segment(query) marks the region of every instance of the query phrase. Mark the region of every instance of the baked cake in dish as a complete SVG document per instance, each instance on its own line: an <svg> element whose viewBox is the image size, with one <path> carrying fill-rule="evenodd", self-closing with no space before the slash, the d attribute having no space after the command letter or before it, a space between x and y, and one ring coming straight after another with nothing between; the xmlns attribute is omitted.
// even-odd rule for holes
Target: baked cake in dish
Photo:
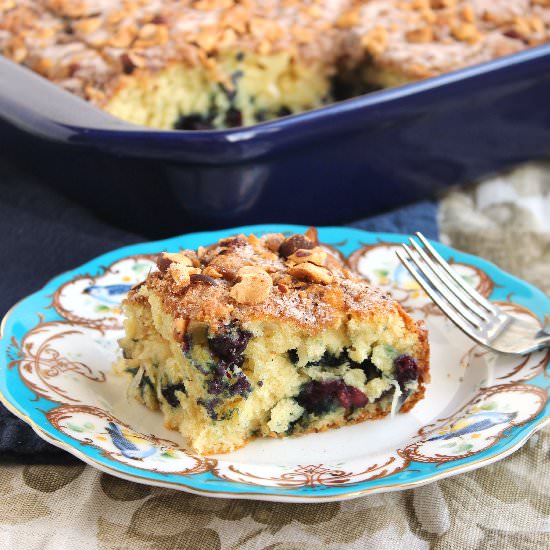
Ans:
<svg viewBox="0 0 550 550"><path fill-rule="evenodd" d="M148 0L0 0L0 54L26 66L124 120L161 129L206 129L246 125L302 111L371 90L405 83L485 61L550 41L550 0Z"/></svg>
<svg viewBox="0 0 550 550"><path fill-rule="evenodd" d="M315 229L301 235L266 234L262 237L239 235L199 249L160 254L157 271L150 272L147 280L133 288L125 301L125 337L119 341L124 355L114 368L131 376L128 393L151 409L161 409L167 427L181 432L195 451L202 454L230 452L257 437L280 437L316 432L410 410L423 396L429 377L429 350L426 331L403 311L399 304L349 271L339 257L318 242Z"/></svg>

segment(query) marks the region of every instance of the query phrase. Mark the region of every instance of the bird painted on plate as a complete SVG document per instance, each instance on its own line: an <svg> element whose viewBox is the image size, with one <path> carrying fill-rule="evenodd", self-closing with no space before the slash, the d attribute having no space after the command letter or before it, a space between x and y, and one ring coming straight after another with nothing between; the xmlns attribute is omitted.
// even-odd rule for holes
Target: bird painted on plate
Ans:
<svg viewBox="0 0 550 550"><path fill-rule="evenodd" d="M517 412L506 413L506 412L484 411L473 414L466 418L459 420L451 425L449 431L431 438L427 441L443 440L447 440L467 434L474 433L488 429L500 424L512 421L517 415Z"/></svg>
<svg viewBox="0 0 550 550"><path fill-rule="evenodd" d="M138 460L151 456L156 452L156 448L151 445L145 449L141 449L130 441L128 437L124 435L119 426L113 422L109 422L106 429L110 436L114 445L120 450L122 455L128 458ZM141 441L143 440L139 439L137 440Z"/></svg>
<svg viewBox="0 0 550 550"><path fill-rule="evenodd" d="M84 289L83 293L87 294L99 301L111 305L119 305L123 296L131 289L132 285L120 283L119 284L101 285L92 285Z"/></svg>

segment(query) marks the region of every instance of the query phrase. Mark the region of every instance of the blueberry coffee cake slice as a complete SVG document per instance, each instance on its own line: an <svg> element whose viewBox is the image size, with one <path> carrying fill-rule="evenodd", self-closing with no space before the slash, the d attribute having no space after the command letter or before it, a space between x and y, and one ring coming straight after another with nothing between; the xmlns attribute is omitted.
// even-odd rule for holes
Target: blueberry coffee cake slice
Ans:
<svg viewBox="0 0 550 550"><path fill-rule="evenodd" d="M164 252L158 257L158 270L149 274L148 279L131 290L125 302L125 336L120 342L124 356L114 367L132 376L128 394L152 409L161 409L167 427L181 431L193 449L201 454L229 452L260 436L280 437L316 432L410 410L423 396L429 377L429 350L426 331L402 310L399 304L349 271L340 259L318 241L315 229L300 234L237 235L194 251Z"/></svg>

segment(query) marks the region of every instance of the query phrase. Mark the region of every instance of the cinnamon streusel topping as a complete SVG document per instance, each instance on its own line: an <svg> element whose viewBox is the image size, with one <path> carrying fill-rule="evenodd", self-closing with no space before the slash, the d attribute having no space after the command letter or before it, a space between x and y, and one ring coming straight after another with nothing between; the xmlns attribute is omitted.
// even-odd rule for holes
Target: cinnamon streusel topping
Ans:
<svg viewBox="0 0 550 550"><path fill-rule="evenodd" d="M369 55L374 66L392 69L404 77L422 78L488 60L550 40L550 0L165 0L0 0L0 54L25 65L69 90L102 106L132 77L156 72L174 63L205 67L213 79L230 88L232 84L217 65L217 52L234 50L238 56L250 51L265 55L286 51L301 63L320 61L327 72L335 71L337 64L355 64Z"/></svg>
<svg viewBox="0 0 550 550"><path fill-rule="evenodd" d="M236 319L242 323L254 319L286 319L315 333L329 326L336 326L349 315L362 317L399 311L399 306L382 292L351 273L341 260L318 244L315 231L310 230L306 235L285 237L281 234L269 234L261 237L238 235L197 251L184 250L178 253L162 253L157 262L159 270L150 274L146 282L129 293L128 301L140 301L145 293L152 292L161 298L164 307L174 318L203 322L215 327ZM314 262L296 262L294 258L300 258L300 253L316 257ZM214 278L209 274L214 270L219 275ZM290 251L288 257L282 253ZM276 249L273 243L280 243Z"/></svg>

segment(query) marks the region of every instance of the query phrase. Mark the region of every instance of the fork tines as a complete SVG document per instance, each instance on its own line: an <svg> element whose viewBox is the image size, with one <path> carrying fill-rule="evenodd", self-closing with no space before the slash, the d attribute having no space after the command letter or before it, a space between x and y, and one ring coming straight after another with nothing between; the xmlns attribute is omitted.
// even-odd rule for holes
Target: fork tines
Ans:
<svg viewBox="0 0 550 550"><path fill-rule="evenodd" d="M402 243L402 250L397 250L397 255L404 265L421 287L441 310L461 329L472 338L485 345L494 335L500 331L506 322L506 316L477 291L463 280L460 276L440 255L421 233L417 232L418 243L414 238L410 238L410 246Z"/></svg>

